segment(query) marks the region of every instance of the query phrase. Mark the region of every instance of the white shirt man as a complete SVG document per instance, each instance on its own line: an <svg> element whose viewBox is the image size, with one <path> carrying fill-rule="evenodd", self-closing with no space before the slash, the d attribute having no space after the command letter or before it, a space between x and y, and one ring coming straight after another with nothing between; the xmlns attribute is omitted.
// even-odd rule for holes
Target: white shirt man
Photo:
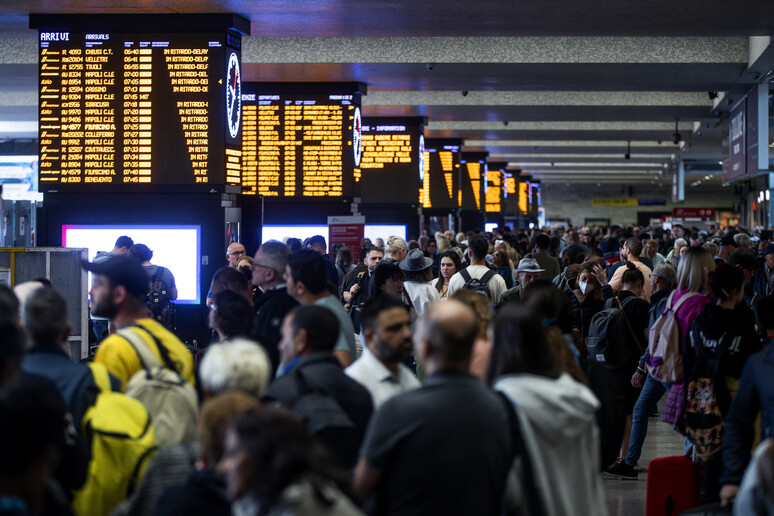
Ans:
<svg viewBox="0 0 774 516"><path fill-rule="evenodd" d="M346 374L368 389L372 397L375 409L379 407L387 400L400 393L419 387L420 383L416 377L402 362L410 354L412 345L409 313L401 301L389 295L378 295L367 302L364 306L361 315L365 345L361 357L345 370Z"/></svg>
<svg viewBox="0 0 774 516"><path fill-rule="evenodd" d="M490 269L486 264L486 255L488 251L488 243L485 238L478 235L470 238L467 252L472 264L465 269L472 278L479 279L485 275ZM492 303L496 303L502 293L507 289L504 279L498 274L494 274L487 284L490 292L490 299ZM457 290L464 287L466 282L461 273L457 271L449 281L448 296L450 296Z"/></svg>

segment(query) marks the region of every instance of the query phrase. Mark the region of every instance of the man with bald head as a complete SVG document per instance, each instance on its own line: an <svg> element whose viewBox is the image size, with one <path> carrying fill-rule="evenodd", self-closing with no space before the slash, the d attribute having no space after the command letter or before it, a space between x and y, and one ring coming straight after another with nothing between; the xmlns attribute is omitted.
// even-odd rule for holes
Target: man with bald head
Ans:
<svg viewBox="0 0 774 516"><path fill-rule="evenodd" d="M470 514L497 515L511 456L511 442L508 419L504 404L476 378L468 373L473 343L477 334L476 319L471 309L458 301L451 300L433 305L419 322L414 335L414 352L424 365L427 377L423 387L396 396L386 401L370 421L354 476L354 493L361 497L374 496L368 503L388 514Z"/></svg>
<svg viewBox="0 0 774 516"><path fill-rule="evenodd" d="M237 242L233 242L227 247L226 256L228 263L228 267L235 269L239 260L246 255L246 251L244 245ZM206 306L210 306L214 294L211 287L206 298Z"/></svg>

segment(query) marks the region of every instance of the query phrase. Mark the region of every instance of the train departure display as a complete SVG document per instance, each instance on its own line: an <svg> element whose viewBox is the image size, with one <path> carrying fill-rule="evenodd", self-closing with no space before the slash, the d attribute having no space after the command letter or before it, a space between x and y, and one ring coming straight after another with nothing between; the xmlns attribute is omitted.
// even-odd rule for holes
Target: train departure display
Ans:
<svg viewBox="0 0 774 516"><path fill-rule="evenodd" d="M76 191L88 185L111 187L135 184L162 185L239 185L241 172L241 110L240 35L226 31L206 33L92 31L39 28L39 120L40 188L44 191Z"/></svg>
<svg viewBox="0 0 774 516"><path fill-rule="evenodd" d="M353 196L355 167L360 159L360 134L362 122L360 111L361 95L365 93L364 85L357 83L334 84L328 83L244 83L242 91L243 136L242 141L242 193L270 197L307 198L349 198Z"/></svg>
<svg viewBox="0 0 774 516"><path fill-rule="evenodd" d="M485 212L490 213L500 213L502 209L504 170L507 165L506 163L494 163L490 162L487 166L487 171L485 177Z"/></svg>
<svg viewBox="0 0 774 516"><path fill-rule="evenodd" d="M503 212L507 214L515 214L519 211L518 204L518 181L519 171L515 170L506 170L504 173L504 193Z"/></svg>
<svg viewBox="0 0 774 516"><path fill-rule="evenodd" d="M521 214L526 215L530 213L530 204L529 200L530 192L530 184L528 179L520 180L518 186L519 186L518 195L518 206Z"/></svg>
<svg viewBox="0 0 774 516"><path fill-rule="evenodd" d="M427 139L425 144L424 163L424 172L420 194L420 201L424 208L432 208L453 209L458 207L459 174L460 164L460 149L463 141L452 139Z"/></svg>
<svg viewBox="0 0 774 516"><path fill-rule="evenodd" d="M467 152L462 154L460 165L460 201L459 206L464 210L470 210L481 211L483 207L482 203L483 183L485 179L487 170L486 159L489 153L483 152Z"/></svg>
<svg viewBox="0 0 774 516"><path fill-rule="evenodd" d="M405 117L399 118L383 117L363 118L361 142L362 154L360 165L355 171L356 181L360 181L360 192L361 202L369 204L407 204L416 203L421 189L425 170L424 159L425 154L423 128L427 120L423 117Z"/></svg>

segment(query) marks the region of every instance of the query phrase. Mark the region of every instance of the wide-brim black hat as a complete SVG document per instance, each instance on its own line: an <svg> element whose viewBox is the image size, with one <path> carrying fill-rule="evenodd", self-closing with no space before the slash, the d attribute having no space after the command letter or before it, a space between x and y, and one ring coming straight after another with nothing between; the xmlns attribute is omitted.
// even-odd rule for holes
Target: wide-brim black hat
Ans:
<svg viewBox="0 0 774 516"><path fill-rule="evenodd" d="M407 255L405 259L399 263L399 267L403 270L414 272L424 270L432 266L433 262L432 258L425 257L420 249L412 249Z"/></svg>

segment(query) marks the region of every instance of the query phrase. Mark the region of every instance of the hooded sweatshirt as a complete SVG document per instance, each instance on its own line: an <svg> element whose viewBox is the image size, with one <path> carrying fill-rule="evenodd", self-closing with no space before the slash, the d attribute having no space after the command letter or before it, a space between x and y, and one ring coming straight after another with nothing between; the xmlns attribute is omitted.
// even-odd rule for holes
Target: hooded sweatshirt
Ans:
<svg viewBox="0 0 774 516"><path fill-rule="evenodd" d="M564 374L555 379L529 374L515 374L501 377L495 382L494 389L503 392L514 404L525 443L533 466L536 482L547 514L568 516L593 514L605 516L607 512L600 470L600 444L596 416L600 403L591 390Z"/></svg>

